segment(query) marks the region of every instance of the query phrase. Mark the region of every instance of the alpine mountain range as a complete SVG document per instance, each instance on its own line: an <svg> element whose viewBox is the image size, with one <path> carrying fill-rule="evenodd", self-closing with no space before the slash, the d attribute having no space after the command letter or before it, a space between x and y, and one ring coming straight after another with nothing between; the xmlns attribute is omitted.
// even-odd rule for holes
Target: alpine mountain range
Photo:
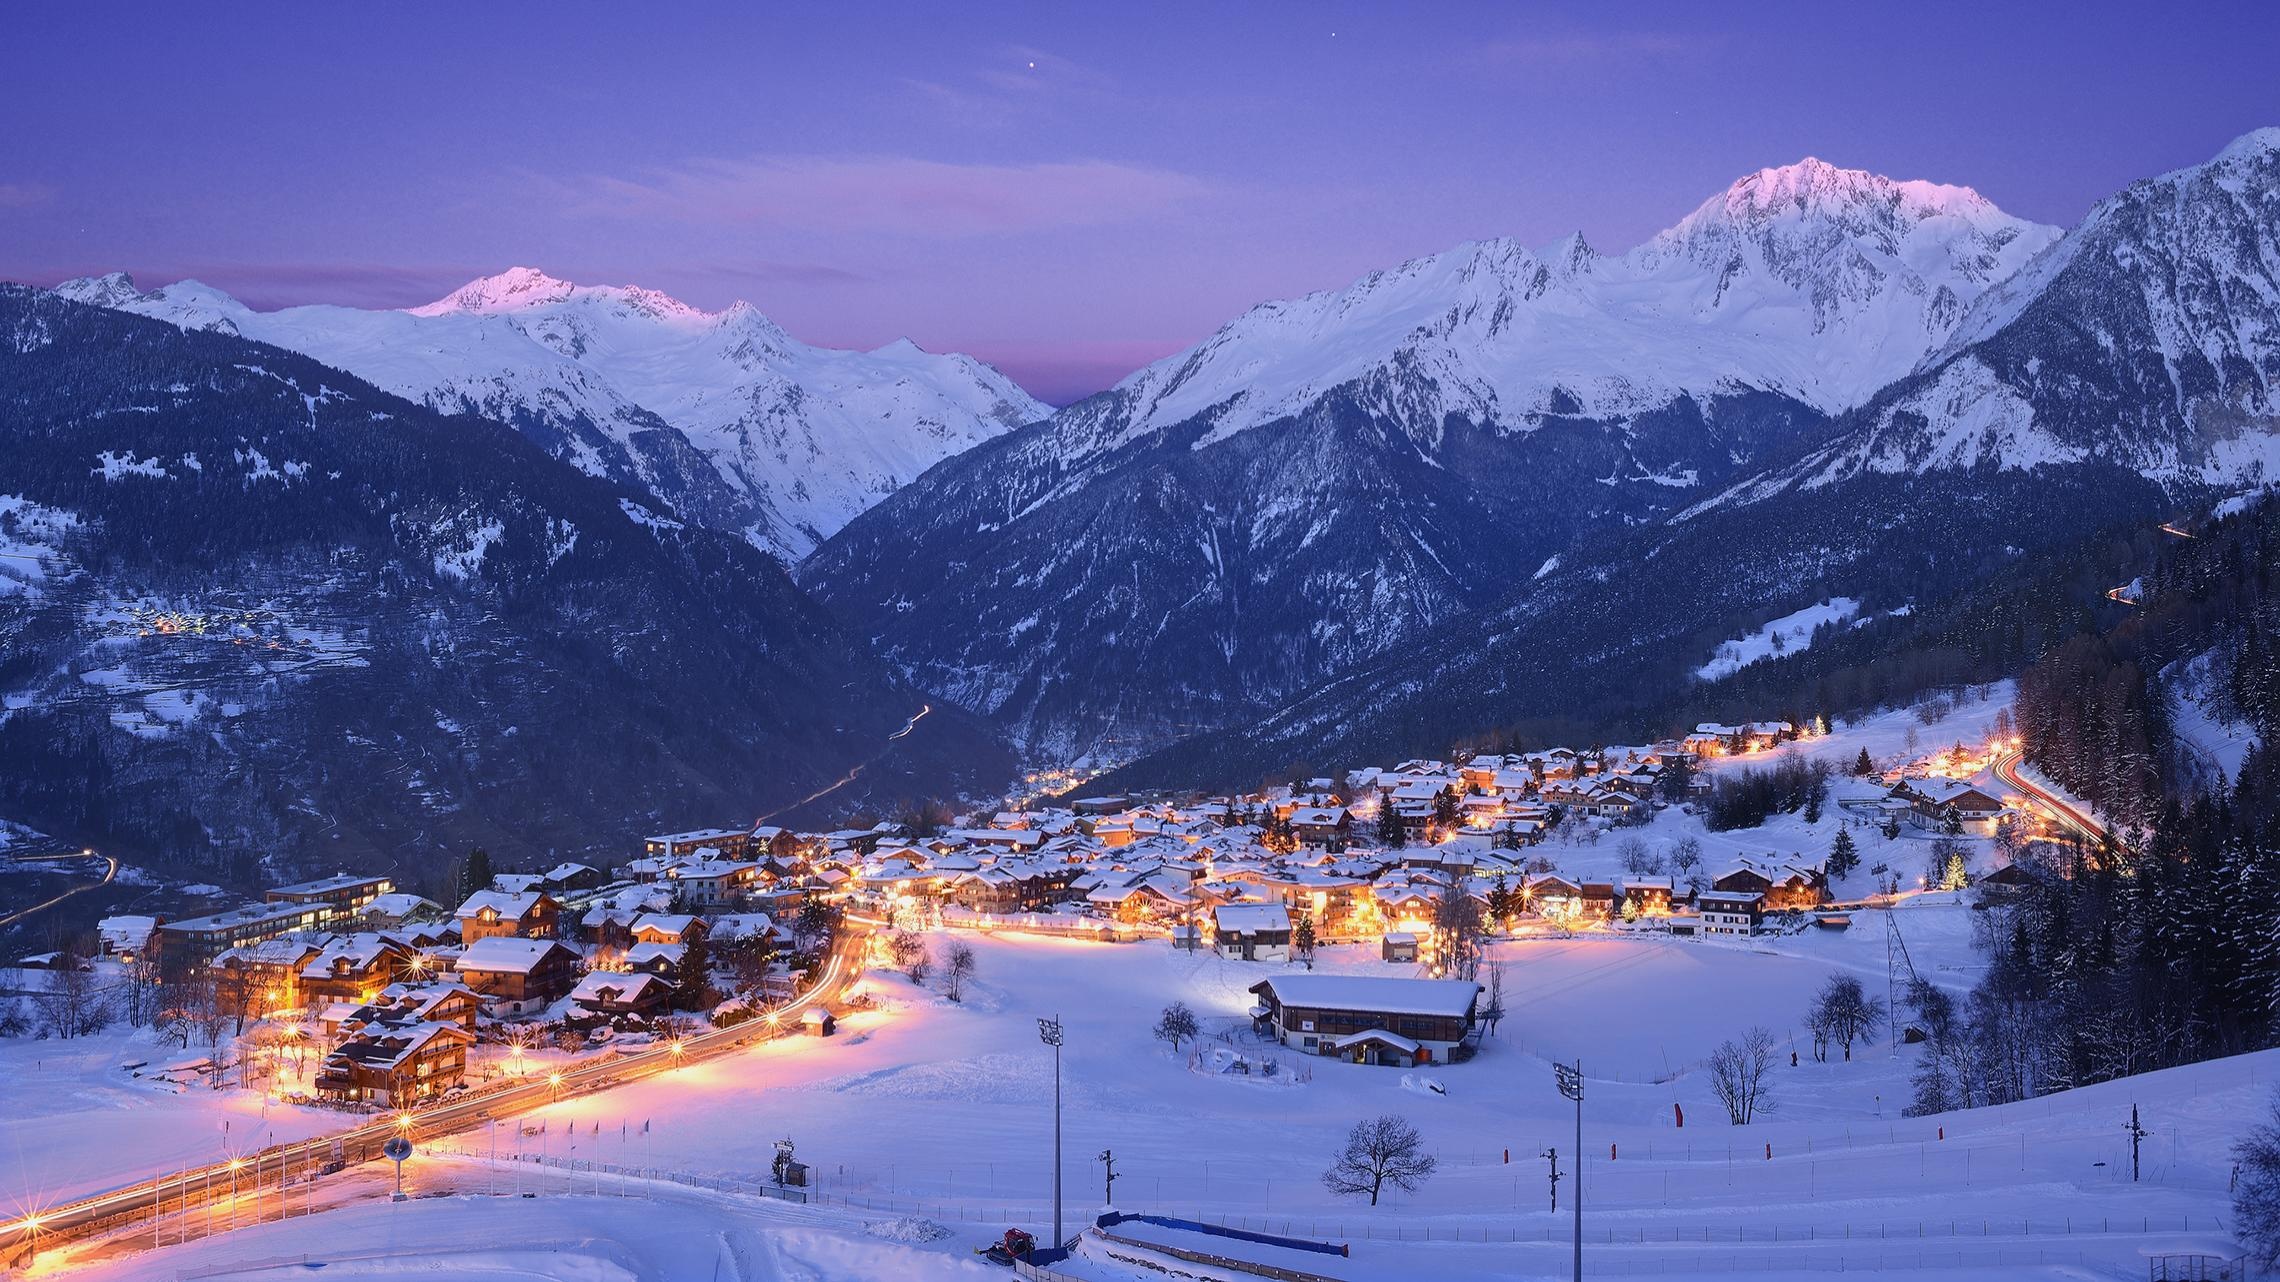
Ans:
<svg viewBox="0 0 2280 1282"><path fill-rule="evenodd" d="M2200 165L2131 184L2066 231L2013 218L1969 188L1889 179L1812 160L1746 175L1637 248L1480 241L1243 314L1197 345L1056 412L980 361L897 344L866 354L803 345L746 304L710 314L648 290L576 286L520 268L403 312L314 305L262 313L194 281L144 291L120 274L0 294L0 396L10 408L0 507L0 765L12 814L61 832L86 823L97 776L143 781L135 824L168 827L183 859L251 837L299 862L425 842L574 852L691 806L767 814L849 780L834 805L989 794L1020 759L1120 765L1104 786L1248 786L1270 772L1548 726L1679 718L1720 698L1701 670L1721 640L1838 596L1859 603L1849 645L1897 644L1990 584L2119 522L2177 514L2269 482L2280 463L2280 129L2259 129ZM220 599L261 647L124 654L119 632L158 611L215 613Z"/></svg>

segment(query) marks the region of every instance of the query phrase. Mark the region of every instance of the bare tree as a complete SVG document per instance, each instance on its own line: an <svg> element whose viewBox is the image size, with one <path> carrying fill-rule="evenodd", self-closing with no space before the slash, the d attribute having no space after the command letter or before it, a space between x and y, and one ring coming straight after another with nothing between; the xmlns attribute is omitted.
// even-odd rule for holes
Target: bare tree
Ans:
<svg viewBox="0 0 2280 1282"><path fill-rule="evenodd" d="M1645 876L1660 875L1664 870L1665 865L1663 857L1652 849L1645 840L1635 835L1625 836L1618 846L1618 850L1624 870L1634 876Z"/></svg>
<svg viewBox="0 0 2280 1282"><path fill-rule="evenodd" d="M1699 841L1690 835L1675 842L1670 851L1670 866L1685 883L1689 892L1698 892L1700 888L1698 872L1702 864L1702 849Z"/></svg>
<svg viewBox="0 0 2280 1282"><path fill-rule="evenodd" d="M1199 1032L1198 1020L1193 1011L1183 1002L1176 1001L1164 1009L1152 1033L1159 1040L1167 1041L1175 1053L1184 1040L1195 1038Z"/></svg>
<svg viewBox="0 0 2280 1282"><path fill-rule="evenodd" d="M1769 1077L1775 1058L1775 1040L1772 1032L1760 1025L1747 1030L1738 1040L1725 1041L1713 1053L1708 1062L1714 1091L1735 1125L1749 1124L1759 1113L1772 1111Z"/></svg>
<svg viewBox="0 0 2280 1282"><path fill-rule="evenodd" d="M1859 979L1855 976L1840 974L1831 977L1818 996L1807 1022L1815 1033L1817 1059L1824 1059L1826 1044L1831 1041L1841 1047L1844 1059L1850 1061L1853 1045L1873 1037L1883 1018L1881 1008L1867 996Z"/></svg>
<svg viewBox="0 0 2280 1282"><path fill-rule="evenodd" d="M1367 1194L1373 1207L1378 1204L1383 1188L1388 1184L1412 1193L1434 1172L1438 1159L1423 1151L1422 1137L1414 1126L1398 1115L1385 1115L1354 1124L1344 1147L1321 1177L1325 1188L1339 1196Z"/></svg>
<svg viewBox="0 0 2280 1282"><path fill-rule="evenodd" d="M896 930L889 940L889 950L897 969L909 975L916 981L920 979L925 965L926 950L923 938L914 930L905 928Z"/></svg>
<svg viewBox="0 0 2280 1282"><path fill-rule="evenodd" d="M953 1002L960 1002L965 985L976 973L978 963L972 948L963 941L953 941L946 950L943 967L944 985L944 997Z"/></svg>
<svg viewBox="0 0 2280 1282"><path fill-rule="evenodd" d="M45 990L39 994L38 1002L49 1034L60 1039L68 1039L97 1032L109 1020L108 995L96 982L96 978L84 959L73 950L67 949L57 955Z"/></svg>

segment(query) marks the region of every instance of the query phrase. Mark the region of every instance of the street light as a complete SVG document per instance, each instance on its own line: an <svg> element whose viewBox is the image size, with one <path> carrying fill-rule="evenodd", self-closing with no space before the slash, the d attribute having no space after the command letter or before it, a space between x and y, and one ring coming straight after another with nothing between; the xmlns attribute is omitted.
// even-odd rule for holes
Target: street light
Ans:
<svg viewBox="0 0 2280 1282"><path fill-rule="evenodd" d="M1037 1023L1041 1041L1054 1049L1055 1074L1054 1113L1053 1198L1054 1204L1054 1229L1053 1248L1058 1251L1063 1244L1061 1122L1061 1051L1063 1044L1063 1027L1058 1015L1050 1019L1038 1018Z"/></svg>
<svg viewBox="0 0 2280 1282"><path fill-rule="evenodd" d="M1562 1096L1576 1102L1576 1142L1571 1199L1573 1210L1573 1266L1575 1282L1582 1282L1582 1227L1581 1218L1583 1183L1582 1111L1583 1087L1579 1059L1574 1066L1554 1064L1559 1090Z"/></svg>

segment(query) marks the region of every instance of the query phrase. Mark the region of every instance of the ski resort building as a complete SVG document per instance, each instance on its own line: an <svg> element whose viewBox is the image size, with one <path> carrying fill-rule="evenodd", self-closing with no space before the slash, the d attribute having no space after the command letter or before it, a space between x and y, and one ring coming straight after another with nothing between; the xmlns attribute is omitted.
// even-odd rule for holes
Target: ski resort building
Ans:
<svg viewBox="0 0 2280 1282"><path fill-rule="evenodd" d="M1477 1038L1477 1004L1481 986L1470 981L1414 979L1310 972L1270 978L1250 987L1258 1002L1250 1011L1258 1028L1281 1042L1313 1054L1334 1055L1360 1063L1408 1066L1468 1057Z"/></svg>

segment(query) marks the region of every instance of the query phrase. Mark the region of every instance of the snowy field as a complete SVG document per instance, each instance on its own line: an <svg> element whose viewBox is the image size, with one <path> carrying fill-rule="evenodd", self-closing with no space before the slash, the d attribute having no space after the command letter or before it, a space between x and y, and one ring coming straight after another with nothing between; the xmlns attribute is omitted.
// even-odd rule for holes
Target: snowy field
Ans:
<svg viewBox="0 0 2280 1282"><path fill-rule="evenodd" d="M337 1111L270 1102L251 1092L191 1086L179 1089L146 1077L138 1080L121 1065L143 1059L153 1069L206 1052L160 1045L150 1031L114 1028L101 1034L69 1040L0 1037L0 1111L9 1121L0 1130L0 1195L12 1204L42 1206L150 1177L157 1171L201 1164L264 1146L345 1129L361 1119Z"/></svg>
<svg viewBox="0 0 2280 1282"><path fill-rule="evenodd" d="M269 1223L153 1252L67 1270L70 1277L109 1282L192 1276L217 1282L267 1282L272 1279L343 1275L379 1282L419 1279L554 1279L572 1282L654 1282L872 1279L929 1282L1010 1277L973 1257L964 1244L939 1239L930 1247L901 1241L914 1227L887 1219L732 1199L655 1183L612 1185L599 1197L569 1178L525 1177L536 1198L485 1195L490 1173L462 1164L432 1164L425 1175L432 1189L458 1188L470 1191L392 1203L377 1197L309 1219Z"/></svg>
<svg viewBox="0 0 2280 1282"><path fill-rule="evenodd" d="M478 1160L442 1159L434 1146L408 1168L420 1191L543 1188L532 1169L479 1160L492 1151L750 1177L764 1171L774 1140L791 1137L818 1177L818 1204L794 1209L644 1182L627 1189L649 1200L565 1199L574 1178L536 1200L371 1202L296 1224L249 1230L72 1275L137 1279L313 1251L357 1257L356 1276L875 1279L980 1277L969 1251L1013 1222L1036 1228L1048 1215L1052 1063L1032 1020L1057 1013L1066 1021L1067 1192L1072 1224L1100 1206L1098 1151L1116 1151L1122 1209L1190 1215L1353 1243L1355 1278L1550 1277L1565 1267L1565 1218L1547 1210L1541 1150L1555 1144L1571 1166L1573 1113L1555 1091L1543 1054L1582 1055L1587 1079L1586 1185L1595 1276L1755 1276L1862 1268L1926 1269L1944 1277L2143 1276L2142 1250L2221 1246L2229 1144L2241 1118L2261 1111L2280 1073L2280 1051L2199 1065L2007 1107L1919 1120L1895 1116L1914 1051L1868 1048L1853 1062L1778 1067L1771 1119L1742 1129L1726 1124L1696 1064L1716 1039L1749 1022L1767 1022L1786 1039L1818 979L1882 949L1858 924L1849 936L1797 936L1789 956L1708 941L1542 940L1502 946L1515 1013L1473 1062L1430 1070L1447 1094L1422 1089L1416 1073L1306 1059L1304 1079L1280 1085L1197 1071L1147 1035L1157 1009L1180 997L1253 1060L1291 1057L1240 1034L1249 983L1283 968L1179 953L1160 942L1120 945L1015 937L976 938L981 983L957 1006L889 975L868 981L880 1005L829 1039L800 1038L541 1111L527 1137L511 1126L456 1141ZM1443 1164L1423 1189L1376 1210L1328 1196L1316 1178L1348 1124L1387 1111L1415 1121ZM863 1227L911 1216L951 1227L937 1243L882 1242ZM2122 1124L2133 1101L2144 1108L2145 1181L2131 1186ZM1902 911L1926 938L1968 909L1920 900ZM1351 948L1328 950L1328 967L1403 974ZM1072 1275L1121 1282L1141 1276L1094 1258ZM301 1276L299 1265L220 1277ZM748 1271L713 1271L725 1251Z"/></svg>

